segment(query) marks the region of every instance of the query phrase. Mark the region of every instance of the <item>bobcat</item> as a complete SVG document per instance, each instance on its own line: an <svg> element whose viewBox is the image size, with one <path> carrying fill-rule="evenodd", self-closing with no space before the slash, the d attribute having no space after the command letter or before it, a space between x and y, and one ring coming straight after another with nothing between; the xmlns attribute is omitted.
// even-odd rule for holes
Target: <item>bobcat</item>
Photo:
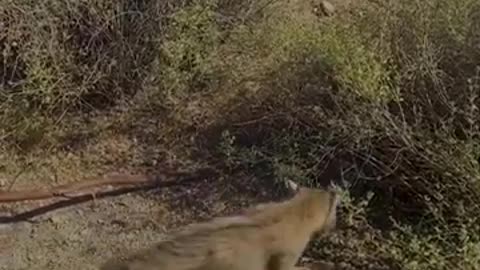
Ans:
<svg viewBox="0 0 480 270"><path fill-rule="evenodd" d="M286 201L261 204L247 210L242 214L237 216L217 218L205 223L193 224L174 234L169 238L143 250L138 251L123 260L111 259L101 266L100 270L282 270L305 269L309 268L294 266L313 235L317 233L327 233L336 227L336 209L339 203L339 195L334 191L301 187L292 181L287 181L288 187L295 195Z"/></svg>

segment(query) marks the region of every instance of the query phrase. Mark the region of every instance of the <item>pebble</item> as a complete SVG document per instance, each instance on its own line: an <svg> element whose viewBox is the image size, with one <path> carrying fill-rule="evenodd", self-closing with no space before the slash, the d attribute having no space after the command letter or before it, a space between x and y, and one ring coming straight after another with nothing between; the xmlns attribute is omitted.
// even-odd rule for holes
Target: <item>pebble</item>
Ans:
<svg viewBox="0 0 480 270"><path fill-rule="evenodd" d="M335 12L335 7L330 2L326 1L321 1L320 4L320 8L322 12L323 13L328 16L332 16Z"/></svg>

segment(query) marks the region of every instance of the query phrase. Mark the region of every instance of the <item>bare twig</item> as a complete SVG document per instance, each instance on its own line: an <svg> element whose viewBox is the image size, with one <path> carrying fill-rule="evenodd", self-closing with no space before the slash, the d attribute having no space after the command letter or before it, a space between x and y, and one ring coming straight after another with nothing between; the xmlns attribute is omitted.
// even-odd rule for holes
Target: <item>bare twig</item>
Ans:
<svg viewBox="0 0 480 270"><path fill-rule="evenodd" d="M212 170L204 169L194 173L188 173L176 172L154 176L143 174L132 175L126 174L113 174L102 177L95 178L79 182L71 183L48 189L43 189L16 191L0 191L0 203L10 203L22 201L37 200L41 200L55 198L70 198L88 195L92 196L112 189L112 187L119 187L123 188L128 187L139 187L154 186L160 184L181 184L186 180L199 179L204 173L211 174ZM183 179L177 180L179 179L165 181L166 177L171 178L183 177Z"/></svg>
<svg viewBox="0 0 480 270"><path fill-rule="evenodd" d="M144 185L155 182L153 181L155 180L145 175L112 175L105 177L97 178L79 182L67 184L49 189L10 191L0 191L0 203L6 203L30 200L39 200L48 199L54 197L69 197L69 193L76 193L101 187L110 186Z"/></svg>

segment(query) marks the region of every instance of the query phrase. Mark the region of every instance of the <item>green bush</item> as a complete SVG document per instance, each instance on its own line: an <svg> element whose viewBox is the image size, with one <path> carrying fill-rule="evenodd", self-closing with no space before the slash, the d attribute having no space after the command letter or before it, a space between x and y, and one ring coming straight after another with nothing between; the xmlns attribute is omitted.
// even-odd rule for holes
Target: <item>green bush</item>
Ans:
<svg viewBox="0 0 480 270"><path fill-rule="evenodd" d="M145 7L131 6L127 3L98 0L89 2L81 1L60 1L51 0L38 3L26 1L2 1L0 8L0 67L0 85L2 94L0 98L0 120L3 124L0 128L0 140L5 143L14 143L24 140L29 140L28 135L22 139L24 127L29 125L31 131L44 129L51 130L56 126L46 127L52 123L63 123L65 114L81 114L87 110L108 108L126 96L130 95L141 82L151 60L148 51L152 37L149 26L152 20Z"/></svg>
<svg viewBox="0 0 480 270"><path fill-rule="evenodd" d="M172 99L174 103L177 98L184 97L199 91L208 85L208 81L215 76L217 72L215 65L217 50L220 40L220 32L214 18L215 14L212 9L211 4L205 3L202 5L197 4L181 9L173 15L163 43L161 44L159 69L163 90L167 100Z"/></svg>
<svg viewBox="0 0 480 270"><path fill-rule="evenodd" d="M270 76L256 81L250 76L237 81L252 80L259 90L246 101L255 105L242 106L239 112L231 114L233 118L242 123L241 128L225 124L229 130L226 143L221 148L231 166L244 166L265 177L308 179L315 184L325 181L324 177L339 178L342 174L350 184L356 197L369 190L375 194L367 208L369 222L395 232L402 228L410 228L411 232L400 237L383 237L360 246L372 252L382 252L384 262L408 269L449 269L457 264L467 269L478 269L478 241L477 237L465 239L463 232L478 234L479 192L479 168L478 67L480 62L476 48L479 38L471 29L479 23L479 5L471 1L439 1L435 3L421 3L417 1L387 2L376 5L371 3L358 6L355 14L347 18L318 23L306 23L287 17L285 25L273 20L272 26L245 30L252 36L243 36L241 40L257 40L262 36L269 42L256 42L249 48L263 54L248 58L249 52L241 55ZM352 259L362 261L359 255ZM396 245L399 249L388 249ZM378 245L372 250L371 244Z"/></svg>

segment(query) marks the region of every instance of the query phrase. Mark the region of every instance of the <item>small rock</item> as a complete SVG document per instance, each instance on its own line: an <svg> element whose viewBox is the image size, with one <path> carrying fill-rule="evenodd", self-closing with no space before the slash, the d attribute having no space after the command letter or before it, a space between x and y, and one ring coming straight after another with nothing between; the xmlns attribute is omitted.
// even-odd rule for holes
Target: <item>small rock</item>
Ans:
<svg viewBox="0 0 480 270"><path fill-rule="evenodd" d="M334 5L327 1L321 1L319 4L319 8L321 13L324 15L328 16L332 16L335 12L335 8Z"/></svg>

